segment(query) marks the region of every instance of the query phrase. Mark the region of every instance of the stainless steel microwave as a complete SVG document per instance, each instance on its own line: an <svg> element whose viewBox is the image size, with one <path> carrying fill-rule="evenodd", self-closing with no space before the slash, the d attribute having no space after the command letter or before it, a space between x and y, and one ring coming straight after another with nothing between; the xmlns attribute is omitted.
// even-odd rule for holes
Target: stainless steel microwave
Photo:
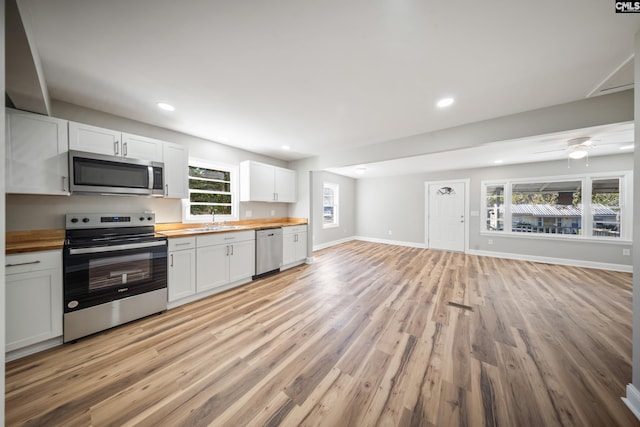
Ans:
<svg viewBox="0 0 640 427"><path fill-rule="evenodd" d="M164 164L160 162L148 161L115 156L70 150L69 155L70 181L70 192L75 193L87 193L164 196Z"/></svg>

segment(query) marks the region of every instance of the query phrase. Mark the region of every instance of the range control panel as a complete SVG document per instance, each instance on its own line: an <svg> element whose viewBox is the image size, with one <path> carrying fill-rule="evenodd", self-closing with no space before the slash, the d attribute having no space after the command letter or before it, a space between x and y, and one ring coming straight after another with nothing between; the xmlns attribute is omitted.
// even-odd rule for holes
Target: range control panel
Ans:
<svg viewBox="0 0 640 427"><path fill-rule="evenodd" d="M155 214L151 212L145 212L143 213L109 214L82 213L78 214L66 214L66 221L65 225L66 229L98 228L109 227L123 227L142 226L155 225Z"/></svg>

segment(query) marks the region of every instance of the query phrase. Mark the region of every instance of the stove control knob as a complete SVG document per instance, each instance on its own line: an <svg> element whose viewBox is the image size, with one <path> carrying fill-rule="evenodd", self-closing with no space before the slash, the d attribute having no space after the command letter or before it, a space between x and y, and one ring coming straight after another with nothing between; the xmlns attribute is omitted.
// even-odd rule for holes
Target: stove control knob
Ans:
<svg viewBox="0 0 640 427"><path fill-rule="evenodd" d="M144 221L145 218L144 217L140 217L139 219L141 222Z"/></svg>
<svg viewBox="0 0 640 427"><path fill-rule="evenodd" d="M154 219L150 216L146 218L148 219L147 220L151 221Z"/></svg>
<svg viewBox="0 0 640 427"><path fill-rule="evenodd" d="M70 220L72 224L73 222L74 224L78 222L78 218L73 218Z"/></svg>
<svg viewBox="0 0 640 427"><path fill-rule="evenodd" d="M84 223L88 223L90 220L90 219L85 217L85 218L82 219L83 224Z"/></svg>

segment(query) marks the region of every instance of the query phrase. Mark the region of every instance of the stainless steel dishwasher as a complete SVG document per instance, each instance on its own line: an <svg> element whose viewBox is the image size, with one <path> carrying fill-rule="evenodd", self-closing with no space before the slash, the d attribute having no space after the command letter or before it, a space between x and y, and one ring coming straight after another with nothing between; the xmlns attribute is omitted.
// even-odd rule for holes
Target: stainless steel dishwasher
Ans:
<svg viewBox="0 0 640 427"><path fill-rule="evenodd" d="M255 277L278 271L282 265L283 247L283 243L282 228L269 228L271 229L260 230L256 232L256 275Z"/></svg>

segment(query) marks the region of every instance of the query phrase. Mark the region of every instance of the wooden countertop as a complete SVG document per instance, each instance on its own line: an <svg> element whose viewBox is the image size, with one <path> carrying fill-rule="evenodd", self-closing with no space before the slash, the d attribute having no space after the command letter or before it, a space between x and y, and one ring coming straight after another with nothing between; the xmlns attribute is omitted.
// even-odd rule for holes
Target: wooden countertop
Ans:
<svg viewBox="0 0 640 427"><path fill-rule="evenodd" d="M232 226L242 226L242 229L212 230L194 232L187 229L204 228L206 224L193 224L171 223L156 224L155 231L170 238L190 236L198 234L220 233L247 230L257 230L276 227L302 225L307 224L307 218L270 218L266 219L247 220L228 222L227 225ZM38 230L12 231L6 232L6 245L5 254L13 254L51 250L59 250L63 249L65 236L65 230L61 229L52 229L50 230Z"/></svg>
<svg viewBox="0 0 640 427"><path fill-rule="evenodd" d="M307 218L270 218L266 219L262 219L235 221L230 221L224 224L230 226L237 226L243 228L227 229L202 230L206 224L191 223L193 224L174 223L156 224L156 232L165 235L170 238L183 237L205 234L233 232L248 230L258 230L277 227L303 225L307 224Z"/></svg>
<svg viewBox="0 0 640 427"><path fill-rule="evenodd" d="M65 236L65 230L61 229L52 229L50 230L38 230L16 231L6 232L5 243L6 245L5 254L13 254L51 250L60 250L63 248Z"/></svg>

